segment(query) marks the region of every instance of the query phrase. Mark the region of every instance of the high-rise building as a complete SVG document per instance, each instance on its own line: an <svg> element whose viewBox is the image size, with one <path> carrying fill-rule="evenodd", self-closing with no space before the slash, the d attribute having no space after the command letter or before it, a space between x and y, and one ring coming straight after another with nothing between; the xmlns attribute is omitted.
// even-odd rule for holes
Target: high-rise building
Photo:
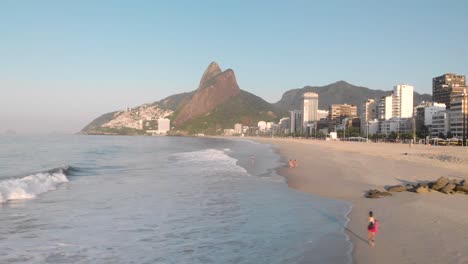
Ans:
<svg viewBox="0 0 468 264"><path fill-rule="evenodd" d="M302 134L303 119L302 118L302 111L298 110L293 110L295 111L290 111L290 133L293 134Z"/></svg>
<svg viewBox="0 0 468 264"><path fill-rule="evenodd" d="M377 102L373 99L369 99L365 102L364 102L361 108L360 120L361 122L360 127L361 135L363 136L367 136L368 132L368 126L370 121L373 120L377 119Z"/></svg>
<svg viewBox="0 0 468 264"><path fill-rule="evenodd" d="M413 101L414 87L410 85L396 85L393 90L392 109L392 116L396 117L405 118L409 118L413 117L413 111L414 113L413 105Z"/></svg>
<svg viewBox="0 0 468 264"><path fill-rule="evenodd" d="M468 119L467 121L468 107L467 96L460 95L454 98L453 98L451 102L451 106L449 112L449 129L453 137L461 138L467 133ZM463 95L463 90L462 93Z"/></svg>
<svg viewBox="0 0 468 264"><path fill-rule="evenodd" d="M333 104L329 106L329 120L341 120L342 118L346 118L346 117L351 119L357 117L357 107L356 105L342 104Z"/></svg>
<svg viewBox="0 0 468 264"><path fill-rule="evenodd" d="M159 118L158 121L158 133L162 134L166 134L169 130L170 132L170 119L164 118Z"/></svg>
<svg viewBox="0 0 468 264"><path fill-rule="evenodd" d="M377 114L379 120L388 120L394 117L401 118L409 118L413 117L413 111L414 113L413 104L413 92L414 88L410 85L398 85L394 87L393 92L387 95L380 98L377 108Z"/></svg>
<svg viewBox="0 0 468 264"><path fill-rule="evenodd" d="M432 127L433 117L433 115L437 113L437 112L444 111L446 107L445 104L429 102L422 102L422 103L415 107L415 116L416 132L423 133L424 135L429 134Z"/></svg>
<svg viewBox="0 0 468 264"><path fill-rule="evenodd" d="M285 118L281 118L278 124L279 126L279 133L282 134L290 134L290 118L288 117L283 117Z"/></svg>
<svg viewBox="0 0 468 264"><path fill-rule="evenodd" d="M316 122L319 120L318 117L318 94L310 92L308 92L303 95L304 100L303 115L303 121L304 131L311 131L308 128L316 126Z"/></svg>
<svg viewBox="0 0 468 264"><path fill-rule="evenodd" d="M450 104L451 100L462 93L464 88L466 90L465 76L461 75L457 75L452 73L448 73L441 76L433 78L433 101L438 103L442 103L446 104L447 108L450 108Z"/></svg>
<svg viewBox="0 0 468 264"><path fill-rule="evenodd" d="M392 119L392 109L393 103L392 105L393 98L393 94L391 93L387 95L380 98L378 102L377 111L377 118L380 120L389 120L391 117Z"/></svg>

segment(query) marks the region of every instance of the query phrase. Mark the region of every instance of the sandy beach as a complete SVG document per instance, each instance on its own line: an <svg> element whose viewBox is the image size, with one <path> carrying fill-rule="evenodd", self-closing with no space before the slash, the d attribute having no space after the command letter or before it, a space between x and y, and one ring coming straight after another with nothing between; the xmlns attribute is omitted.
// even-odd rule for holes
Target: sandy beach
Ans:
<svg viewBox="0 0 468 264"><path fill-rule="evenodd" d="M353 263L468 263L468 253L466 249L468 242L468 195L459 194L447 195L434 191L426 194L406 193L396 193L391 197L369 199L364 197L365 191L376 188L382 190L388 185L404 184L437 179L442 176L468 179L468 149L459 147L434 147L419 145L412 146L400 144L341 142L330 142L299 139L265 138L251 138L256 141L273 145L285 159L297 159L299 163L298 169L280 168L280 173L287 177L289 186L302 192L348 201L354 205L349 216L351 220L346 231L353 243ZM380 231L377 236L374 248L367 243L367 215L369 210L373 210L380 224Z"/></svg>

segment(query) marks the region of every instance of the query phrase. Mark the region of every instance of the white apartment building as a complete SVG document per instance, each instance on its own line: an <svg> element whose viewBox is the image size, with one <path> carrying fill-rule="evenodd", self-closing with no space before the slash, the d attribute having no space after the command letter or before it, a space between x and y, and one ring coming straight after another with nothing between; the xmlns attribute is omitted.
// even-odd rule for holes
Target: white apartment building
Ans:
<svg viewBox="0 0 468 264"><path fill-rule="evenodd" d="M360 116L361 123L360 126L361 135L363 136L367 136L368 132L367 128L368 122L377 118L377 102L373 99L369 99L362 105L361 109L362 109Z"/></svg>
<svg viewBox="0 0 468 264"><path fill-rule="evenodd" d="M441 103L433 103L433 105L424 107L424 125L427 126L432 126L433 116L434 114L438 112L443 111L446 109L446 105Z"/></svg>
<svg viewBox="0 0 468 264"><path fill-rule="evenodd" d="M304 98L303 117L303 125L304 129L306 129L311 125L309 124L314 124L319 120L318 117L318 94L310 92L306 93L304 93L303 98Z"/></svg>
<svg viewBox="0 0 468 264"><path fill-rule="evenodd" d="M413 117L413 99L414 87L410 85L396 85L393 90L392 107L392 116L394 117L409 118Z"/></svg>
<svg viewBox="0 0 468 264"><path fill-rule="evenodd" d="M384 96L379 99L378 106L378 119L381 120L388 120L394 116L392 116L393 110L392 112L393 100L393 95L391 94L386 95L388 96Z"/></svg>
<svg viewBox="0 0 468 264"><path fill-rule="evenodd" d="M379 129L381 134L388 135L389 135L393 132L398 133L411 133L413 130L412 118L404 118L394 117L388 120L381 120L379 123L380 128Z"/></svg>
<svg viewBox="0 0 468 264"><path fill-rule="evenodd" d="M402 118L412 118L414 109L413 108L413 95L414 87L410 85L396 85L393 90L393 92L384 97L380 98L378 106L378 120L388 120L395 117Z"/></svg>
<svg viewBox="0 0 468 264"><path fill-rule="evenodd" d="M157 130L159 134L167 134L168 131L170 131L170 120L166 118L159 118L158 121L158 130Z"/></svg>
<svg viewBox="0 0 468 264"><path fill-rule="evenodd" d="M259 121L258 124L258 129L261 131L266 131L267 129L267 123L264 121Z"/></svg>
<svg viewBox="0 0 468 264"><path fill-rule="evenodd" d="M243 128L242 124L238 123L234 125L234 133L237 134L242 134L243 132Z"/></svg>

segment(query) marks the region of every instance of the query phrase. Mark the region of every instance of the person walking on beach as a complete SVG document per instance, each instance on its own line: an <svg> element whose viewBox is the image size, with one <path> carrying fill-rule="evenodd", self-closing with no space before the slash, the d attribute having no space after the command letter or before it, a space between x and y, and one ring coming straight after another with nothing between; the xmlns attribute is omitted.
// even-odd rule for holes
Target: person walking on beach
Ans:
<svg viewBox="0 0 468 264"><path fill-rule="evenodd" d="M378 228L378 222L375 218L372 211L369 212L368 223L368 240L370 245L374 246L375 244L375 238Z"/></svg>

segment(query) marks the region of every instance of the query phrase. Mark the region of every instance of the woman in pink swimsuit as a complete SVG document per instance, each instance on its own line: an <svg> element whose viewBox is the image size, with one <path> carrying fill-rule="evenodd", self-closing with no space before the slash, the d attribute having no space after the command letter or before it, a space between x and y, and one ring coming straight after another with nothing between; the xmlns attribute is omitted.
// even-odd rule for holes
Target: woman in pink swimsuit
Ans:
<svg viewBox="0 0 468 264"><path fill-rule="evenodd" d="M375 244L375 238L376 234L378 231L378 221L374 218L373 213L372 211L369 212L368 223L368 240L370 245L374 246Z"/></svg>

